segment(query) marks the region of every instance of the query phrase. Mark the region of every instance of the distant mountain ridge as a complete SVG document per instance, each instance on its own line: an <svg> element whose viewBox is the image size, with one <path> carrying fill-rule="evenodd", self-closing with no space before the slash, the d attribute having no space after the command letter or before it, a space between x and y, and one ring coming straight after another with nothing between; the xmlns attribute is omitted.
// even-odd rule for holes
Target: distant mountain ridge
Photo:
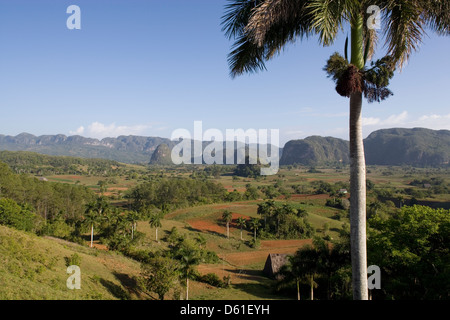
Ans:
<svg viewBox="0 0 450 320"><path fill-rule="evenodd" d="M28 133L22 133L16 136L0 135L0 150L17 151L30 151L49 155L62 156L71 156L87 158L100 158L117 161L125 163L148 163L154 151L162 142L169 146L173 146L176 143L167 138L153 137L131 136L120 136L116 138L105 138L101 140L79 136L66 136L61 134L36 136Z"/></svg>
<svg viewBox="0 0 450 320"><path fill-rule="evenodd" d="M433 166L431 167L448 166L450 161L450 130L436 130L421 128L406 129L404 128L393 128L391 129L382 129L375 131L368 136L364 141L366 164L371 165L409 165L418 167ZM314 136L299 140L292 140L286 143L284 147L282 156L280 161L280 165L289 165L296 164L314 166L314 165L349 164L349 142L345 140L336 138Z"/></svg>
<svg viewBox="0 0 450 320"><path fill-rule="evenodd" d="M101 140L79 136L51 135L36 136L27 133L23 133L16 136L0 135L0 150L17 151L30 151L48 155L107 159L124 163L157 164L167 164L169 159L169 151L178 143L167 138L134 136L120 136L116 138L105 138ZM408 165L421 167L426 166L448 166L450 162L450 130L436 130L421 128L406 129L400 128L375 130L364 140L366 161L367 165ZM331 137L312 136L304 139L288 141L283 148L280 148L280 165L288 165L297 164L311 166L349 164L349 142L343 139ZM203 142L204 147L210 142ZM155 150L159 151L154 154Z"/></svg>
<svg viewBox="0 0 450 320"><path fill-rule="evenodd" d="M379 130L372 133L364 140L366 159L366 164L389 165L409 165L421 167L430 166L435 167L448 165L450 161L450 130L434 130L422 128L405 129L401 128L387 129Z"/></svg>
<svg viewBox="0 0 450 320"><path fill-rule="evenodd" d="M285 165L298 164L310 166L335 164L340 163L345 164L349 164L349 142L342 139L330 137L311 136L304 139L288 141L284 146L282 155L280 161L280 165Z"/></svg>

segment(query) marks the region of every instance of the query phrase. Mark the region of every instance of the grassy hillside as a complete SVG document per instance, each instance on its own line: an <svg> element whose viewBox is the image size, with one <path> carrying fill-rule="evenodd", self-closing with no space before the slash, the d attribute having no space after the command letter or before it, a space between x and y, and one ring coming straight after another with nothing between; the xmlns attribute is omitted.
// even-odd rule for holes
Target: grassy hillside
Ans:
<svg viewBox="0 0 450 320"><path fill-rule="evenodd" d="M136 284L134 278L139 273L140 267L138 263L115 253L88 248L80 245L52 238L44 238L22 232L2 226L0 226L0 300L62 300L119 299L142 298L134 289ZM65 261L76 253L80 258L81 280L81 290L69 290L66 285L67 278L71 275L66 273L67 267Z"/></svg>

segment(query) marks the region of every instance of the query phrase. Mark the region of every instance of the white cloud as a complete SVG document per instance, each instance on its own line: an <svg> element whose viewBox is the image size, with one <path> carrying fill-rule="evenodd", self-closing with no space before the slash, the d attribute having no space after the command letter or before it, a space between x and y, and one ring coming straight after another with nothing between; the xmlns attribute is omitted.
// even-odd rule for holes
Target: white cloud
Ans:
<svg viewBox="0 0 450 320"><path fill-rule="evenodd" d="M82 135L88 137L94 138L101 139L108 137L117 137L121 135L142 135L151 126L145 125L123 126L119 126L114 123L108 125L98 122L94 122L85 129L82 125L77 130L68 132L72 135Z"/></svg>
<svg viewBox="0 0 450 320"><path fill-rule="evenodd" d="M403 111L403 112L397 115L392 115L385 119L376 118L372 117L367 118L363 117L362 120L363 126L369 126L386 127L390 127L394 126L405 125L407 122L408 117L408 113L407 111Z"/></svg>
<svg viewBox="0 0 450 320"><path fill-rule="evenodd" d="M85 128L82 126L79 127L79 128L74 131L69 131L71 135L83 135Z"/></svg>
<svg viewBox="0 0 450 320"><path fill-rule="evenodd" d="M434 114L430 114L432 115L424 115L420 117L419 118L419 119L413 122L413 125L417 127L423 127L437 130L441 129L445 129L450 130L450 114L440 115Z"/></svg>

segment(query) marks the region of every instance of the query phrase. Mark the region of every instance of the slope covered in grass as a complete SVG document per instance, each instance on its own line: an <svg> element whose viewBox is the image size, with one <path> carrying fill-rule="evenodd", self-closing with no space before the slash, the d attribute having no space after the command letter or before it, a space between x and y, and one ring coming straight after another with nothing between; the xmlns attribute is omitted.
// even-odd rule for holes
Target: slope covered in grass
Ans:
<svg viewBox="0 0 450 320"><path fill-rule="evenodd" d="M57 239L39 237L2 226L0 226L0 300L42 300L117 299L141 298L136 289L135 277L139 274L140 268L139 263L114 253L89 248ZM66 273L67 269L67 260L75 254L79 256L81 275L81 290L68 290L66 283L67 279L70 275Z"/></svg>

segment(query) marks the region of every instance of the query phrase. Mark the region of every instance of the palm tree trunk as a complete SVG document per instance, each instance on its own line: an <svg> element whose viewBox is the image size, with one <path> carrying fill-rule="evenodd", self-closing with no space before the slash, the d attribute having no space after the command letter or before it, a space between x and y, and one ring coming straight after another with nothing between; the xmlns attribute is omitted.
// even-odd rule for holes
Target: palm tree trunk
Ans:
<svg viewBox="0 0 450 320"><path fill-rule="evenodd" d="M189 300L189 279L187 275L186 280L186 300Z"/></svg>
<svg viewBox="0 0 450 320"><path fill-rule="evenodd" d="M350 200L351 250L353 296L355 300L368 300L367 268L366 231L366 178L365 161L362 130L362 93L355 92L350 97L350 121L349 125L350 143L350 192L351 196ZM358 13L352 18L351 27L351 63L359 69L364 68L363 45L363 26L364 20L362 15Z"/></svg>
<svg viewBox="0 0 450 320"><path fill-rule="evenodd" d="M91 228L91 241L90 246L92 249L93 245L93 237L94 227L92 223Z"/></svg>
<svg viewBox="0 0 450 320"><path fill-rule="evenodd" d="M301 300L300 293L300 287L298 278L296 282L297 288L297 300Z"/></svg>
<svg viewBox="0 0 450 320"><path fill-rule="evenodd" d="M158 242L158 228L156 228L156 242Z"/></svg>
<svg viewBox="0 0 450 320"><path fill-rule="evenodd" d="M310 286L310 300L313 301L314 299L314 279L312 275L310 281L311 281Z"/></svg>

